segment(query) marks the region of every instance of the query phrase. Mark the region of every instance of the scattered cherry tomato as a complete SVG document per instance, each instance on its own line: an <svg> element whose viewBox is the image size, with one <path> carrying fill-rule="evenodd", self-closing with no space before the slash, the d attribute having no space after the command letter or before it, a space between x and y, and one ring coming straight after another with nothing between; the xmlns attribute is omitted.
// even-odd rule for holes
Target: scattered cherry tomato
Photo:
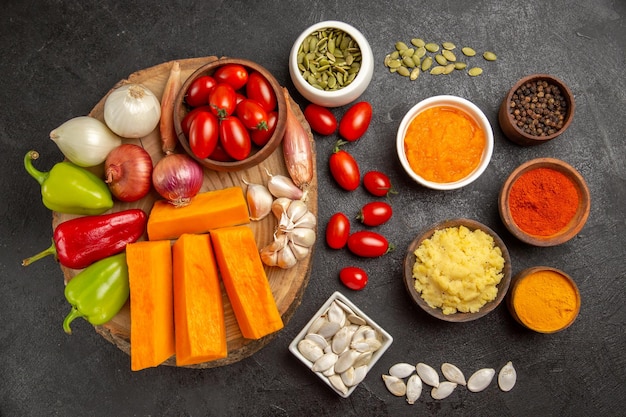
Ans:
<svg viewBox="0 0 626 417"><path fill-rule="evenodd" d="M248 72L245 67L239 64L231 63L220 66L213 74L213 76L218 83L224 83L228 84L232 86L234 90L238 90L244 86L247 82L249 77Z"/></svg>
<svg viewBox="0 0 626 417"><path fill-rule="evenodd" d="M361 290L367 285L368 279L367 273L363 269L353 266L349 266L344 268L340 271L339 275L341 282L348 288L354 290Z"/></svg>
<svg viewBox="0 0 626 417"><path fill-rule="evenodd" d="M371 231L357 231L350 235L347 242L348 249L355 255L363 257L378 257L383 255L390 251L392 248L385 237L378 233Z"/></svg>
<svg viewBox="0 0 626 417"><path fill-rule="evenodd" d="M186 93L185 100L189 106L196 107L208 104L208 98L211 91L216 86L217 82L213 77L207 75L201 76L194 80L190 85Z"/></svg>
<svg viewBox="0 0 626 417"><path fill-rule="evenodd" d="M360 185L360 173L358 165L356 161L352 155L345 151L340 149L339 148L339 144L335 149L334 153L329 157L329 164L331 173L336 182L344 189L348 191L353 191Z"/></svg>
<svg viewBox="0 0 626 417"><path fill-rule="evenodd" d="M267 114L267 129L265 130L256 129L251 131L250 134L251 139L256 145L261 147L265 145L273 135L276 128L277 123L278 119L278 114L276 111L272 111Z"/></svg>
<svg viewBox="0 0 626 417"><path fill-rule="evenodd" d="M209 105L211 106L211 110L219 119L223 119L231 115L235 111L236 105L236 94L231 85L224 83L218 83L213 89L209 95Z"/></svg>
<svg viewBox="0 0 626 417"><path fill-rule="evenodd" d="M391 205L385 202L381 201L374 201L364 205L361 209L360 213L357 217L362 223L368 226L377 226L381 225L385 223L392 217L393 211Z"/></svg>
<svg viewBox="0 0 626 417"><path fill-rule="evenodd" d="M331 216L328 222L326 230L326 241L329 247L333 249L341 249L346 245L350 231L350 220L346 215L340 212L337 212Z"/></svg>
<svg viewBox="0 0 626 417"><path fill-rule="evenodd" d="M379 171L370 171L365 174L363 178L363 182L364 186L368 192L375 196L384 196L390 194L395 193L392 187L390 180L387 175Z"/></svg>
<svg viewBox="0 0 626 417"><path fill-rule="evenodd" d="M250 72L246 86L246 94L249 99L253 99L260 103L263 108L268 112L275 110L277 106L277 99L271 85L267 79L257 71Z"/></svg>
<svg viewBox="0 0 626 417"><path fill-rule="evenodd" d="M219 124L219 139L222 146L229 156L236 160L242 160L248 157L251 151L251 142L249 134L242 122L238 118L230 116L221 120Z"/></svg>
<svg viewBox="0 0 626 417"><path fill-rule="evenodd" d="M303 113L312 130L313 129L318 134L327 136L333 134L337 128L337 121L333 113L328 109L322 106L312 103L305 108Z"/></svg>
<svg viewBox="0 0 626 417"><path fill-rule="evenodd" d="M186 137L188 137L190 128L194 118L199 112L206 111L210 112L210 108L208 105L209 104L194 108L187 113L181 121L181 128Z"/></svg>
<svg viewBox="0 0 626 417"><path fill-rule="evenodd" d="M339 132L340 136L349 141L355 141L361 137L365 133L369 126L372 116L372 107L368 102L359 102L353 105L346 111L339 124Z"/></svg>
<svg viewBox="0 0 626 417"><path fill-rule="evenodd" d="M199 158L203 159L212 154L218 142L218 135L219 123L217 117L212 113L208 111L200 111L194 117L189 130L189 145L194 155Z"/></svg>
<svg viewBox="0 0 626 417"><path fill-rule="evenodd" d="M268 117L266 112L260 104L254 100L250 99L245 99L238 104L237 104L235 112L236 116L241 120L245 127L251 130L267 130L268 126L267 121Z"/></svg>

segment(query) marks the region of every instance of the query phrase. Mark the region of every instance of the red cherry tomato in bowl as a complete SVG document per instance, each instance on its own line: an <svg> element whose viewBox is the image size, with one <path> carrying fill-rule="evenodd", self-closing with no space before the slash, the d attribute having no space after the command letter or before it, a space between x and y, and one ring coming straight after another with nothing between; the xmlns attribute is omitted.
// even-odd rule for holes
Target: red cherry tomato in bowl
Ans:
<svg viewBox="0 0 626 417"><path fill-rule="evenodd" d="M355 141L364 135L369 126L372 116L372 107L368 102L364 102L359 102L353 105L346 111L339 124L339 132L340 136L349 141Z"/></svg>
<svg viewBox="0 0 626 417"><path fill-rule="evenodd" d="M379 171L369 171L364 175L363 180L363 184L367 191L373 195L380 197L385 196L389 194L395 193L391 184L390 180L387 175Z"/></svg>
<svg viewBox="0 0 626 417"><path fill-rule="evenodd" d="M245 99L237 104L235 111L236 116L241 120L245 127L251 130L268 130L268 121L267 123L268 116L266 112L258 102L250 99Z"/></svg>
<svg viewBox="0 0 626 417"><path fill-rule="evenodd" d="M213 153L218 142L219 123L217 117L212 113L208 111L201 111L196 114L191 123L188 138L189 145L194 155L199 158L202 159L206 158Z"/></svg>
<svg viewBox="0 0 626 417"><path fill-rule="evenodd" d="M278 115L277 111L272 111L267 114L267 129L265 130L255 129L250 132L250 136L253 143L260 147L264 146L270 139L274 133L277 123L278 119Z"/></svg>
<svg viewBox="0 0 626 417"><path fill-rule="evenodd" d="M369 257L367 258L379 257L390 251L393 247L388 242L386 238L380 234L372 231L357 231L350 235L347 242L348 249L354 254L361 257Z"/></svg>
<svg viewBox="0 0 626 417"><path fill-rule="evenodd" d="M213 77L206 75L205 76L201 76L194 80L190 85L186 93L185 100L188 105L192 107L197 107L208 104L208 98L211 91L216 86L217 82Z"/></svg>
<svg viewBox="0 0 626 417"><path fill-rule="evenodd" d="M360 171L356 161L352 155L345 151L337 148L333 154L329 157L329 165L331 173L336 182L344 189L348 191L352 191L359 187L360 181Z"/></svg>
<svg viewBox="0 0 626 417"><path fill-rule="evenodd" d="M327 136L333 134L337 128L337 121L333 113L328 109L322 106L312 103L304 109L304 115L311 128L318 134Z"/></svg>
<svg viewBox="0 0 626 417"><path fill-rule="evenodd" d="M236 99L237 101L235 90L229 84L223 83L219 83L214 87L209 96L209 103L211 110L219 119L223 119L231 115L235 111L236 105Z"/></svg>
<svg viewBox="0 0 626 417"><path fill-rule="evenodd" d="M342 283L348 288L354 290L361 290L367 285L368 279L367 273L363 269L356 267L352 266L348 266L343 268L340 272L339 277Z"/></svg>
<svg viewBox="0 0 626 417"><path fill-rule="evenodd" d="M328 222L326 230L326 241L329 247L333 249L342 249L347 243L350 231L350 221L346 215L340 212L337 212L331 216Z"/></svg>
<svg viewBox="0 0 626 417"><path fill-rule="evenodd" d="M226 153L235 160L242 160L248 157L251 151L251 140L248 131L239 119L231 116L221 120L219 124L219 139L222 146Z"/></svg>
<svg viewBox="0 0 626 417"><path fill-rule="evenodd" d="M246 85L246 96L250 99L256 100L268 112L275 110L277 106L277 99L271 85L263 75L256 71L252 71L249 75L247 84Z"/></svg>
<svg viewBox="0 0 626 417"><path fill-rule="evenodd" d="M226 64L217 68L213 74L213 76L218 83L226 83L232 86L234 90L238 90L243 87L247 83L249 76L247 69L243 65L232 63L230 64Z"/></svg>
<svg viewBox="0 0 626 417"><path fill-rule="evenodd" d="M364 205L356 219L360 220L364 224L368 226L378 226L383 224L387 222L392 216L393 211L391 205L385 202L381 201L374 201Z"/></svg>

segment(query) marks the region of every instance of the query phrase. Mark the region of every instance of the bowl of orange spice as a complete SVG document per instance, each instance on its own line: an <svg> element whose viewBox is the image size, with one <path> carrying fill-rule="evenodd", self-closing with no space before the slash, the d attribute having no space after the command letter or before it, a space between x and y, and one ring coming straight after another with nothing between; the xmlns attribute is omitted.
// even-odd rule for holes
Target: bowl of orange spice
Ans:
<svg viewBox="0 0 626 417"><path fill-rule="evenodd" d="M500 191L498 207L501 219L509 231L520 240L531 245L544 247L558 245L568 241L581 231L589 215L590 209L590 194L584 178L575 168L563 161L553 158L538 158L523 163L513 171L505 181Z"/></svg>
<svg viewBox="0 0 626 417"><path fill-rule="evenodd" d="M428 188L440 190L451 190L461 188L475 181L486 169L493 153L494 141L492 128L484 113L473 103L463 98L449 95L432 96L421 101L412 107L403 118L398 129L396 145L400 161L407 174L418 183Z"/></svg>
<svg viewBox="0 0 626 417"><path fill-rule="evenodd" d="M573 279L567 274L555 268L544 266L538 266L522 270L512 279L510 289L507 298L507 306L514 319L525 327L536 332L549 334L563 330L568 327L575 321L580 309L581 299L579 291Z"/></svg>

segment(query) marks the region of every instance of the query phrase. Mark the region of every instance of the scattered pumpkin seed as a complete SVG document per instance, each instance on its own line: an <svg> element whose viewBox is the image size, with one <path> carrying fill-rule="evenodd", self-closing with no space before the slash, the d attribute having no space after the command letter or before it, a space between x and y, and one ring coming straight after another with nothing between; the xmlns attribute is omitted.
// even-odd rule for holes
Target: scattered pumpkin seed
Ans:
<svg viewBox="0 0 626 417"><path fill-rule="evenodd" d="M445 49L442 52L443 57L444 57L449 61L453 62L456 61L456 57L454 53L452 51Z"/></svg>
<svg viewBox="0 0 626 417"><path fill-rule="evenodd" d="M437 54L436 56L435 54L435 60L438 64L442 65L446 65L448 63L446 58L442 55L441 54Z"/></svg>
<svg viewBox="0 0 626 417"><path fill-rule="evenodd" d="M426 50L433 53L438 51L440 46L435 43L426 43L424 46Z"/></svg>
<svg viewBox="0 0 626 417"><path fill-rule="evenodd" d="M455 70L455 66L454 63L450 63L450 64L445 65L443 74L449 74Z"/></svg>
<svg viewBox="0 0 626 417"><path fill-rule="evenodd" d="M474 67L469 70L468 71L468 75L473 76L477 76L481 75L483 71L482 68L478 67Z"/></svg>
<svg viewBox="0 0 626 417"><path fill-rule="evenodd" d="M402 63L400 60L396 59L392 60L391 60L388 65L389 68L393 68L397 69L397 68L401 67Z"/></svg>
<svg viewBox="0 0 626 417"><path fill-rule="evenodd" d="M413 69L410 74L410 80L416 80L418 77L420 73L420 69L421 68L417 67Z"/></svg>
<svg viewBox="0 0 626 417"><path fill-rule="evenodd" d="M426 51L425 47L421 46L420 48L419 46L414 55L421 59L422 58L425 56L427 51Z"/></svg>
<svg viewBox="0 0 626 417"><path fill-rule="evenodd" d="M432 57L428 56L429 57L425 57L421 64L421 70L424 72L430 69L431 66L433 61Z"/></svg>
<svg viewBox="0 0 626 417"><path fill-rule="evenodd" d="M406 76L406 77L410 76L410 72L408 68L406 67L399 67L397 70L398 74L403 75L401 76Z"/></svg>
<svg viewBox="0 0 626 417"><path fill-rule="evenodd" d="M414 38L410 41L416 48L424 47L425 43L424 40L423 40L419 38Z"/></svg>
<svg viewBox="0 0 626 417"><path fill-rule="evenodd" d="M476 51L473 49L469 47L463 47L462 50L463 54L469 57L475 56L476 55Z"/></svg>
<svg viewBox="0 0 626 417"><path fill-rule="evenodd" d="M390 55L390 58L393 59L398 59L400 57L400 53L396 50L397 51L393 51Z"/></svg>
<svg viewBox="0 0 626 417"><path fill-rule="evenodd" d="M402 52L404 50L408 49L408 46L403 42L399 41L395 43L395 48L400 52Z"/></svg>
<svg viewBox="0 0 626 417"><path fill-rule="evenodd" d="M458 61L454 63L455 67L455 69L460 70L465 69L467 66L467 64L463 62L458 62Z"/></svg>
<svg viewBox="0 0 626 417"><path fill-rule="evenodd" d="M415 51L415 49L411 48L407 48L401 52L401 56L404 57L412 57Z"/></svg>
<svg viewBox="0 0 626 417"><path fill-rule="evenodd" d="M442 46L445 50L452 50L456 48L455 44L450 42L444 42L443 41Z"/></svg>
<svg viewBox="0 0 626 417"><path fill-rule="evenodd" d="M433 75L439 75L444 73L446 67L439 65L434 67L430 70L430 74Z"/></svg>
<svg viewBox="0 0 626 417"><path fill-rule="evenodd" d="M484 59L488 61L495 61L497 58L496 54L492 52L488 51L485 51L483 55Z"/></svg>
<svg viewBox="0 0 626 417"><path fill-rule="evenodd" d="M410 57L404 57L402 61L402 62L406 67L410 68L414 68L415 66L415 64L414 60Z"/></svg>

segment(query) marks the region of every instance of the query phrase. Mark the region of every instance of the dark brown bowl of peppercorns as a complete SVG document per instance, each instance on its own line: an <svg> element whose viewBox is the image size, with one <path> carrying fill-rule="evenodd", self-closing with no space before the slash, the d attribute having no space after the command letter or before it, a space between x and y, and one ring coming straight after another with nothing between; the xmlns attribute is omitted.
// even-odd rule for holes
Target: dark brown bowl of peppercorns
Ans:
<svg viewBox="0 0 626 417"><path fill-rule="evenodd" d="M574 97L570 89L560 79L548 74L533 74L519 80L509 91L501 104L498 117L500 126L507 138L516 143L523 146L542 144L557 137L565 131L571 123L574 115L575 107Z"/></svg>

